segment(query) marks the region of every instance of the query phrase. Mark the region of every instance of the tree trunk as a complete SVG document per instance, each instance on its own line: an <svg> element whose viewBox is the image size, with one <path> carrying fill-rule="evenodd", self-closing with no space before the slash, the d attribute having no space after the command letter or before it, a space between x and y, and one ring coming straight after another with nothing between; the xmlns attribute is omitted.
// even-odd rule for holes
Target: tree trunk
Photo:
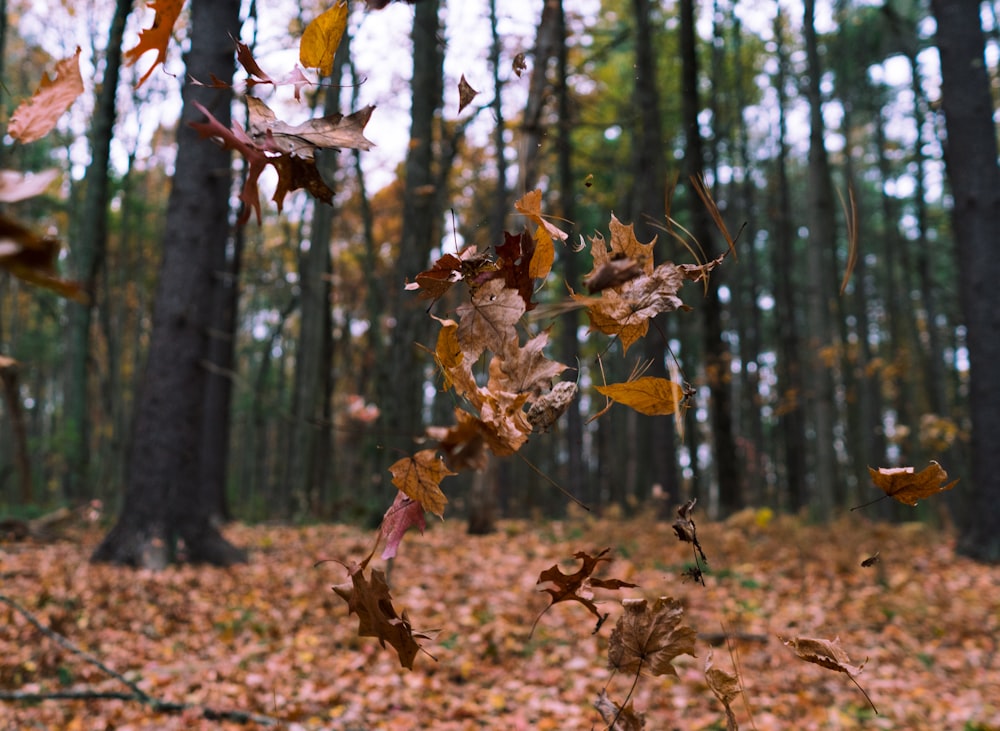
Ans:
<svg viewBox="0 0 1000 731"><path fill-rule="evenodd" d="M718 481L719 509L723 515L741 508L743 502L733 428L730 380L730 356L727 345L723 338L722 305L719 299L719 276L713 275L709 280L702 311L704 319L703 341L706 373L711 401L709 408L711 415L714 464ZM680 0L681 59L682 65L682 111L686 142L684 162L685 172L690 177L700 176L705 172L703 144L698 121L700 106L698 95L698 70L693 0ZM692 232L710 259L717 255L712 223L707 210L692 192L689 198L692 205Z"/></svg>
<svg viewBox="0 0 1000 731"><path fill-rule="evenodd" d="M396 278L388 293L388 310L394 313L396 318L379 384L379 406L382 410L381 431L383 459L397 460L400 451L404 454L411 452L414 440L422 435L424 428L423 413L426 359L416 346L428 338L431 331L425 301L402 289L404 279L413 277L428 265L429 252L438 240L440 212L435 204L439 199L435 186L434 161L435 119L442 102L442 73L443 55L438 41L439 18L439 0L425 0L415 6L412 32L414 61L413 65L410 145L404 165L405 184L403 208L403 229L397 261ZM382 464L381 475L388 464Z"/></svg>
<svg viewBox="0 0 1000 731"><path fill-rule="evenodd" d="M66 471L63 482L63 494L71 503L90 496L90 383L89 372L91 323L97 277L104 260L107 241L108 215L108 172L111 140L116 116L116 98L122 54L121 48L126 20L132 5L131 0L117 0L109 31L105 57L105 70L96 101L90 135L91 157L84 179L84 201L74 224L75 233L71 255L75 275L92 299L88 304L68 303L69 356L65 414L63 428L66 438Z"/></svg>
<svg viewBox="0 0 1000 731"><path fill-rule="evenodd" d="M958 541L958 552L980 561L1000 562L1000 451L994 446L995 435L1000 432L1000 390L996 385L996 370L1000 355L1000 259L997 255L997 237L1000 230L1000 172L993 103L984 52L979 0L932 0L942 72L942 97L947 129L946 164L954 201L952 223L958 245L961 302L966 322L970 365L970 391L972 475L965 489L970 504Z"/></svg>
<svg viewBox="0 0 1000 731"><path fill-rule="evenodd" d="M192 103L200 100L223 125L230 125L231 90L211 89L186 81L182 90L183 108L177 136L177 156L163 240L163 250L145 378L137 404L127 474L125 499L118 521L93 554L92 560L159 569L178 558L227 566L245 560L245 553L226 541L211 522L212 508L202 490L199 467L206 375L204 364L213 293L213 249L227 244L230 232L231 153L200 138L188 123L202 117ZM232 80L234 69L232 39L239 36L239 3L235 0L194 0L191 9L191 45L186 57L186 78Z"/></svg>
<svg viewBox="0 0 1000 731"><path fill-rule="evenodd" d="M829 367L823 357L824 348L831 346L829 299L832 288L831 272L828 263L835 248L835 227L834 204L828 157L825 145L825 126L822 113L821 71L814 21L815 0L806 0L803 20L808 68L807 94L810 110L809 178L806 314L809 334L807 346L809 358L805 379L808 412L813 420L815 462L812 468L810 502L814 517L825 522L832 516L836 467L834 448L834 408L832 380Z"/></svg>

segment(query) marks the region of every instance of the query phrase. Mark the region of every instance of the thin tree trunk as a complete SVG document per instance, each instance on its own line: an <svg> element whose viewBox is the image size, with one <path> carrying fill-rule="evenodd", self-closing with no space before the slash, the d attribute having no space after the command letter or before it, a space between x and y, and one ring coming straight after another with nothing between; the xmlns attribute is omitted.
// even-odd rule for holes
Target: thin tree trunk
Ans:
<svg viewBox="0 0 1000 731"><path fill-rule="evenodd" d="M74 225L75 233L71 254L75 275L92 300L87 304L70 303L68 307L69 355L64 431L66 435L66 471L63 482L64 496L71 501L80 501L91 492L90 475L90 381L89 374L91 324L97 278L104 261L107 242L108 216L108 174L111 142L116 115L116 98L122 54L121 48L126 20L132 5L131 0L117 0L108 35L103 78L97 96L90 134L91 158L83 183L85 189L84 200Z"/></svg>

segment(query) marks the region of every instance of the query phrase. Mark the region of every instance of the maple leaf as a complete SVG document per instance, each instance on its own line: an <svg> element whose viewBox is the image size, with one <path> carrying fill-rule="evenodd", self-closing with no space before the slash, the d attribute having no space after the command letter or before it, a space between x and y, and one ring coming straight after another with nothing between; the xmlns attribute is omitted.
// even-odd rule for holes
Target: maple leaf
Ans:
<svg viewBox="0 0 1000 731"><path fill-rule="evenodd" d="M543 331L529 340L522 346L509 348L499 357L494 357L490 362L488 388L492 390L504 390L514 392L531 394L534 399L551 388L553 379L560 375L568 366L548 358L544 354L544 348L549 344L549 331Z"/></svg>
<svg viewBox="0 0 1000 731"><path fill-rule="evenodd" d="M620 707L608 697L606 691L602 689L594 705L607 725L607 731L641 731L645 726L644 714L635 711L632 703L628 702L624 707Z"/></svg>
<svg viewBox="0 0 1000 731"><path fill-rule="evenodd" d="M740 689L737 677L712 665L712 653L710 649L706 658L705 677L708 686L724 706L727 720L726 731L738 731L738 725L731 705L733 700L739 695Z"/></svg>
<svg viewBox="0 0 1000 731"><path fill-rule="evenodd" d="M156 67L166 60L167 49L173 29L183 7L184 0L154 0L147 4L155 13L151 27L140 31L137 46L123 53L127 65L134 65L138 59L150 51L156 51L157 56L153 63L136 85L138 89L148 78Z"/></svg>
<svg viewBox="0 0 1000 731"><path fill-rule="evenodd" d="M420 289L420 298L433 299L438 299L448 291L452 285L462 279L462 253L468 251L471 247L467 247L458 255L446 254L439 258L430 269L416 275L414 282L407 282L404 289L411 290Z"/></svg>
<svg viewBox="0 0 1000 731"><path fill-rule="evenodd" d="M610 637L608 651L608 668L625 673L639 675L643 670L655 676L678 675L671 661L680 654L695 656L695 641L698 633L693 629L680 624L683 616L683 608L676 599L660 596L651 608L645 598L622 600L624 613L619 619Z"/></svg>
<svg viewBox="0 0 1000 731"><path fill-rule="evenodd" d="M37 89L31 97L21 102L11 117L7 132L12 138L26 144L43 138L54 128L58 120L84 90L83 83L79 68L80 47L78 46L74 55L57 62L55 69L55 78L50 78L48 74L44 74Z"/></svg>
<svg viewBox="0 0 1000 731"><path fill-rule="evenodd" d="M515 209L537 225L534 237L537 244L529 266L529 273L532 278L545 279L548 275L554 261L554 240L564 241L569 237L567 233L545 219L541 211L541 190L537 189L526 194L522 198L515 202Z"/></svg>
<svg viewBox="0 0 1000 731"><path fill-rule="evenodd" d="M645 376L627 382L594 387L598 392L617 402L630 407L645 415L673 415L684 396L684 389L682 385L663 378Z"/></svg>
<svg viewBox="0 0 1000 731"><path fill-rule="evenodd" d="M440 482L447 476L456 474L448 469L434 449L420 450L415 455L401 459L388 468L393 476L392 482L404 493L427 510L441 517L447 500L439 486Z"/></svg>
<svg viewBox="0 0 1000 731"><path fill-rule="evenodd" d="M486 390L482 395L482 401L479 408L481 425L480 430L488 447L496 456L506 456L514 453L525 443L532 430L523 407L529 397L527 393L494 392Z"/></svg>
<svg viewBox="0 0 1000 731"><path fill-rule="evenodd" d="M386 545L381 557L384 561L396 556L400 542L408 529L415 526L423 533L426 527L423 506L402 492L398 492L393 503L384 515L379 530L379 536L386 538Z"/></svg>
<svg viewBox="0 0 1000 731"><path fill-rule="evenodd" d="M509 342L518 339L515 326L525 311L526 305L516 290L505 287L503 280L491 280L474 292L470 303L466 303L458 307L459 323L457 334L466 357L471 361L477 360L484 350L488 349L494 352L502 352Z"/></svg>
<svg viewBox="0 0 1000 731"><path fill-rule="evenodd" d="M332 74L334 58L347 25L348 13L347 3L342 1L325 11L308 24L303 32L300 43L300 61L306 68L317 68L323 76L328 76Z"/></svg>
<svg viewBox="0 0 1000 731"><path fill-rule="evenodd" d="M626 256L617 256L597 266L589 276L584 279L584 284L592 295L607 289L619 286L642 274L642 267L634 260Z"/></svg>
<svg viewBox="0 0 1000 731"><path fill-rule="evenodd" d="M347 566L351 582L332 587L334 592L348 603L349 614L354 612L359 618L358 636L376 637L384 649L387 642L396 650L401 666L412 670L415 657L421 648L416 639L428 639L427 635L414 632L405 612L398 614L392 604L392 600L384 572L378 569L372 569L370 581L364 574L369 558Z"/></svg>
<svg viewBox="0 0 1000 731"><path fill-rule="evenodd" d="M593 578L592 574L602 562L610 562L612 558L605 556L611 549L607 547L594 556L580 550L574 554L574 558L582 561L582 568L571 574L564 574L557 564L541 572L536 585L542 591L549 593L551 597L550 603L536 618L531 629L532 634L540 618L555 604L565 601L577 601L587 608L598 620L598 628L606 617L599 612L593 600L593 587L615 590L623 588L633 588L638 585L616 579L603 579Z"/></svg>
<svg viewBox="0 0 1000 731"><path fill-rule="evenodd" d="M788 640L781 639L785 645L791 647L800 659L818 665L825 668L846 674L864 695L877 715L877 709L869 696L856 680L855 676L861 673L867 660L860 665L851 665L849 657L839 644L839 636L832 640L804 637L799 637Z"/></svg>
<svg viewBox="0 0 1000 731"><path fill-rule="evenodd" d="M458 86L459 96L459 105L458 112L461 113L472 100L480 93L470 85L462 73Z"/></svg>
<svg viewBox="0 0 1000 731"><path fill-rule="evenodd" d="M370 150L373 144L363 136L363 131L374 109L372 104L346 117L340 114L334 114L308 120L302 124L292 125L278 119L272 110L262 101L254 97L247 97L248 111L248 132L252 140L262 149L269 152L293 155L308 160L312 160L316 149L351 149Z"/></svg>
<svg viewBox="0 0 1000 731"><path fill-rule="evenodd" d="M931 461L928 467L916 474L914 467L868 469L874 484L885 492L885 497L890 497L906 505L916 506L918 501L952 489L960 481L957 479L945 484L949 474L935 461Z"/></svg>

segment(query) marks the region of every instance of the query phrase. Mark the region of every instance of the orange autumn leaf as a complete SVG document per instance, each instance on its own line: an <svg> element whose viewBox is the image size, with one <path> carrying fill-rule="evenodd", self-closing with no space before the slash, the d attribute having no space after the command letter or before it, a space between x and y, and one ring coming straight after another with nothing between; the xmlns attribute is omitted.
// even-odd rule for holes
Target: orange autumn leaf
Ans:
<svg viewBox="0 0 1000 731"><path fill-rule="evenodd" d="M78 46L74 55L56 63L54 79L44 73L38 88L30 98L22 102L13 113L8 129L8 134L14 139L26 144L42 138L52 130L61 116L84 90L79 64L81 50Z"/></svg>
<svg viewBox="0 0 1000 731"><path fill-rule="evenodd" d="M608 667L615 671L630 674L649 673L655 676L669 675L678 676L672 662L678 655L685 654L695 657L695 641L698 634L693 628L680 624L683 618L684 610L680 602L672 597L659 597L650 608L647 599L625 599L622 603L624 611L610 637L608 647Z"/></svg>
<svg viewBox="0 0 1000 731"><path fill-rule="evenodd" d="M347 2L339 2L335 6L324 12L306 26L300 42L300 61L306 68L317 68L323 76L329 76L332 72L335 55L347 25L348 11Z"/></svg>
<svg viewBox="0 0 1000 731"><path fill-rule="evenodd" d="M626 382L595 387L597 391L618 403L628 406L643 414L652 416L673 414L684 395L684 390L681 385L667 379L647 376Z"/></svg>
<svg viewBox="0 0 1000 731"><path fill-rule="evenodd" d="M536 241L536 248L529 267L530 276L534 278L544 278L548 276L554 260L554 239L565 241L569 235L545 219L541 211L541 190L537 189L526 194L522 198L515 202L515 209L538 226L533 237Z"/></svg>
<svg viewBox="0 0 1000 731"><path fill-rule="evenodd" d="M958 483L958 479L943 485L948 477L947 472L935 461L931 461L930 465L919 473L915 473L915 467L868 469L874 484L885 492L887 496L907 505L915 506L918 501L951 489Z"/></svg>
<svg viewBox="0 0 1000 731"><path fill-rule="evenodd" d="M166 60L167 49L173 29L183 7L184 0L154 0L148 4L155 14L151 27L140 31L138 43L135 47L125 52L124 57L127 65L134 65L138 59L150 51L155 51L157 55L153 63L138 82L137 87L142 85L152 73L155 68Z"/></svg>
<svg viewBox="0 0 1000 731"><path fill-rule="evenodd" d="M392 482L405 494L422 505L424 509L441 517L448 500L438 486L444 477L456 474L448 469L434 449L427 449L399 460L388 469L393 476Z"/></svg>
<svg viewBox="0 0 1000 731"><path fill-rule="evenodd" d="M819 665L825 668L846 674L865 697L877 715L877 709L868 694L855 678L862 671L867 659L859 665L852 665L849 657L839 644L839 637L832 640L804 637L799 637L788 640L782 640L785 645L791 647L799 658L807 662Z"/></svg>
<svg viewBox="0 0 1000 731"><path fill-rule="evenodd" d="M498 278L487 282L473 294L471 301L458 307L459 323L457 335L466 356L470 362L475 361L487 349L495 353L503 352L508 343L517 339L516 326L526 309L524 301L516 290L505 287L504 282Z"/></svg>

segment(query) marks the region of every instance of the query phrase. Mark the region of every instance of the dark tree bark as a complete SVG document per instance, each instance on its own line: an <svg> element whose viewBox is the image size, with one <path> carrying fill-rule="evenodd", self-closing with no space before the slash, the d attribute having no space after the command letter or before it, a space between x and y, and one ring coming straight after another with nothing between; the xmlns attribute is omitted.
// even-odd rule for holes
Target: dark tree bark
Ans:
<svg viewBox="0 0 1000 731"><path fill-rule="evenodd" d="M719 508L723 515L741 508L743 501L733 429L730 377L730 356L727 345L722 336L722 305L719 299L719 278L713 275L709 281L702 311L704 319L703 341L706 372L711 395L710 409L714 442L714 457L719 489ZM689 177L702 175L705 169L703 146L698 120L700 105L698 95L698 70L693 0L680 0L680 28L682 71L682 112L685 135L685 172ZM711 219L705 208L692 193L692 232L710 258L718 255Z"/></svg>
<svg viewBox="0 0 1000 731"><path fill-rule="evenodd" d="M632 0L635 25L635 86L633 92L636 114L632 148L633 187L630 198L634 228L638 240L645 243L657 236L656 224L663 225L665 221L666 175L665 149L660 95L657 80L657 56L652 31L656 25L652 16L653 3L648 0ZM641 444L635 445L644 450L648 458L640 463L648 468L638 487L642 492L640 500L648 499L652 485L657 484L667 493L677 498L680 493L675 450L674 420L672 416L656 416L643 419ZM677 314L660 314L645 341L645 357L651 361L648 376L667 378L667 343L662 339L669 327L668 318ZM666 240L661 240L657 249L657 263L666 259Z"/></svg>
<svg viewBox="0 0 1000 731"><path fill-rule="evenodd" d="M211 522L212 508L202 490L199 465L206 377L204 363L213 294L213 250L227 243L230 233L231 154L200 138L188 123L203 117L192 104L200 100L224 126L230 124L232 91L202 87L187 81L182 89L183 109L177 136L177 156L163 240L164 252L157 289L147 367L134 421L124 503L116 524L95 551L91 560L162 569L168 562L182 557L189 561L229 565L245 560L245 553L228 543ZM235 71L232 39L239 36L239 2L235 0L194 0L191 9L191 45L186 57L186 78L231 80Z"/></svg>
<svg viewBox="0 0 1000 731"><path fill-rule="evenodd" d="M952 221L958 248L961 302L965 320L970 363L969 405L972 424L972 473L966 491L969 502L958 543L958 552L981 561L1000 562L1000 452L993 443L1000 430L1000 392L995 375L1000 358L1000 262L998 251L1000 231L1000 172L993 103L984 52L985 44L978 0L932 0L942 72L942 98L947 128L946 165L954 202Z"/></svg>
<svg viewBox="0 0 1000 731"><path fill-rule="evenodd" d="M403 229L397 261L397 281L387 294L387 309L394 313L396 320L380 375L379 389L382 414L380 421L383 459L395 461L401 452L407 454L424 429L423 414L426 357L416 347L429 337L431 321L426 312L426 302L402 290L403 279L414 276L427 267L430 250L438 240L440 217L435 170L435 120L442 103L442 71L443 57L438 38L439 0L425 0L415 6L412 32L414 61L413 65L410 145L404 165L405 184L403 207ZM385 463L378 474L384 474Z"/></svg>
<svg viewBox="0 0 1000 731"><path fill-rule="evenodd" d="M116 115L116 98L122 54L121 47L126 20L132 5L131 0L118 0L108 34L103 78L99 89L90 131L91 160L84 177L84 201L74 226L75 232L71 257L75 275L91 298L90 304L69 303L68 307L69 331L69 354L64 431L67 436L66 471L63 483L64 496L71 501L81 500L90 495L90 383L89 372L91 323L97 278L105 257L108 223L108 173L111 141Z"/></svg>
<svg viewBox="0 0 1000 731"><path fill-rule="evenodd" d="M807 343L809 362L805 375L806 397L815 435L812 443L815 460L812 471L810 504L816 518L830 520L835 498L834 407L832 377L822 355L823 348L830 345L831 334L829 304L833 275L828 262L835 249L835 206L828 156L825 146L825 126L822 110L821 78L822 72L814 23L815 0L806 0L803 21L808 69L806 92L810 108L810 122L807 265L808 280L806 306L809 339Z"/></svg>
<svg viewBox="0 0 1000 731"><path fill-rule="evenodd" d="M784 455L782 462L786 505L794 513L805 506L806 464L806 438L804 412L802 404L803 383L801 370L800 329L796 314L799 310L795 300L793 283L794 257L791 195L787 169L788 155L786 110L787 106L786 88L788 60L784 42L785 28L780 8L774 24L778 61L775 83L778 101L778 153L775 172L774 234L773 267L775 274L775 293L778 335L778 356L777 365L780 400L777 411Z"/></svg>

